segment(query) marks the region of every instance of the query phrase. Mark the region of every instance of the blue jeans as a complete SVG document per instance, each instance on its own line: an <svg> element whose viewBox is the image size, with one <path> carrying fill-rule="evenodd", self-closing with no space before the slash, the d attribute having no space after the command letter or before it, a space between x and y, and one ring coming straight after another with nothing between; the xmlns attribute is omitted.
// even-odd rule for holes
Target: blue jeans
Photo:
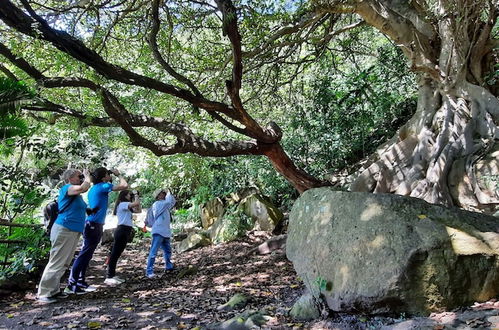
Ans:
<svg viewBox="0 0 499 330"><path fill-rule="evenodd" d="M147 264L146 275L150 275L154 273L154 265L156 256L158 251L160 247L163 249L165 262L165 269L168 270L175 268L170 260L171 252L170 239L162 236L158 234L153 234L152 241Z"/></svg>
<svg viewBox="0 0 499 330"><path fill-rule="evenodd" d="M101 240L103 231L103 224L92 222L86 222L84 231L83 236L83 245L81 250L79 254L73 264L70 275L68 279L68 286L81 285L85 285L85 274L88 267L89 263L92 258L94 252Z"/></svg>

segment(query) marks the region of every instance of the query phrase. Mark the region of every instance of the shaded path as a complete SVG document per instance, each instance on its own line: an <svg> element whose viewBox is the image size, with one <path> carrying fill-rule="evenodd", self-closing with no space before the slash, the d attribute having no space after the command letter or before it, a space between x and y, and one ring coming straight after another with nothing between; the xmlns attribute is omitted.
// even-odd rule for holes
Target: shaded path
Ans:
<svg viewBox="0 0 499 330"><path fill-rule="evenodd" d="M246 310L263 310L269 319L263 329L438 329L490 329L499 328L499 302L493 301L452 312L439 313L427 318L393 318L381 316L345 315L330 315L325 319L312 322L296 322L287 315L293 303L301 294L304 288L282 250L277 250L267 255L248 255L248 251L263 241L262 237L252 237L221 245L206 247L182 254L174 254L175 271L167 273L156 279L148 279L143 275L150 241L146 239L138 243L130 244L118 264L117 275L126 278L127 282L117 287L109 287L103 284L108 247L100 245L90 265L88 283L99 287L96 292L80 296L73 296L63 301L48 305L39 305L35 299L35 288L23 294L16 294L0 301L0 329L57 329L84 328L189 329L219 328L215 324L228 320ZM236 293L243 293L251 298L247 306L231 311L220 311L216 308L225 303ZM191 270L190 274L180 277L181 273L191 265L198 271ZM163 265L161 255L157 260L157 274Z"/></svg>

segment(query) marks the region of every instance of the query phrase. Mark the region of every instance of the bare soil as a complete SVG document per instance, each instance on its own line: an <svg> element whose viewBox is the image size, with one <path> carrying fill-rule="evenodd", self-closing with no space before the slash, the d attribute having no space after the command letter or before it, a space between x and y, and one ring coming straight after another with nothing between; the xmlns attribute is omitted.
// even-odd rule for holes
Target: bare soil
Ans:
<svg viewBox="0 0 499 330"><path fill-rule="evenodd" d="M79 296L72 296L53 304L39 304L35 299L36 289L34 285L30 290L13 294L0 300L0 328L11 329L50 329L77 328L102 329L125 328L150 329L220 329L223 322L239 315L245 311L258 311L265 316L266 323L260 327L266 329L466 329L474 328L499 329L499 303L494 300L455 311L433 314L429 317L408 318L403 315L383 316L348 315L325 313L323 319L310 322L295 321L288 314L295 300L302 294L304 287L282 249L265 255L247 254L266 238L253 235L235 242L201 248L181 254L174 254L173 260L177 269L167 273L162 272L163 262L161 254L156 262L157 274L162 275L155 279L146 279L145 266L150 240L145 239L128 245L118 264L118 276L126 279L126 283L112 288L104 284L108 246L99 246L90 265L88 282L99 289L94 292ZM238 292L250 298L247 304L232 310L219 310L219 306L225 303ZM63 277L61 289L66 281Z"/></svg>

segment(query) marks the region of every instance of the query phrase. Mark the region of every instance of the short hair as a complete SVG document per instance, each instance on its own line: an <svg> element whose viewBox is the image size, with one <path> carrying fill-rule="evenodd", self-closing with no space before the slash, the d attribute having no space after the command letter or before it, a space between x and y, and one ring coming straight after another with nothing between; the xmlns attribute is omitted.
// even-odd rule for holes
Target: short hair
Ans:
<svg viewBox="0 0 499 330"><path fill-rule="evenodd" d="M108 174L108 170L107 169L103 167L98 167L100 168L95 169L92 174L91 177L92 177L92 181L94 184L101 183L103 178Z"/></svg>
<svg viewBox="0 0 499 330"><path fill-rule="evenodd" d="M69 169L65 170L62 175L62 180L63 178L64 182L68 183L70 178L73 177L76 172L79 170L72 168Z"/></svg>

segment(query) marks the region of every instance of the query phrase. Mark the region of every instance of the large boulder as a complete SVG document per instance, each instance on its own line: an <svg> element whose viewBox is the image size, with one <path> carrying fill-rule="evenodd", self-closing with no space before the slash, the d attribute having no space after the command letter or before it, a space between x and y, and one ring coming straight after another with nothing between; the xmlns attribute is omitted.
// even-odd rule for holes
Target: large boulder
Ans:
<svg viewBox="0 0 499 330"><path fill-rule="evenodd" d="M251 217L255 223L255 227L254 229L258 230L267 231L271 232L282 220L284 216L282 212L276 207L266 198L259 194L252 194L245 198L240 202L239 206L247 216Z"/></svg>
<svg viewBox="0 0 499 330"><path fill-rule="evenodd" d="M335 191L329 187L307 190L295 203L290 214L286 252L295 269L310 291L317 297L322 295L332 311L375 313L386 312L422 314L450 309L477 301L483 301L499 295L499 219L491 216L433 205L418 199L394 195L345 192Z"/></svg>
<svg viewBox="0 0 499 330"><path fill-rule="evenodd" d="M251 229L254 225L254 223L252 219L244 214L240 209L229 208L225 213L223 217L219 219L209 228L208 232L210 236L211 241L216 244L221 243L228 242L236 239L246 234L247 231Z"/></svg>
<svg viewBox="0 0 499 330"><path fill-rule="evenodd" d="M224 212L224 205L221 199L217 197L207 202L200 207L200 215L203 229L208 229L214 223L223 216Z"/></svg>

